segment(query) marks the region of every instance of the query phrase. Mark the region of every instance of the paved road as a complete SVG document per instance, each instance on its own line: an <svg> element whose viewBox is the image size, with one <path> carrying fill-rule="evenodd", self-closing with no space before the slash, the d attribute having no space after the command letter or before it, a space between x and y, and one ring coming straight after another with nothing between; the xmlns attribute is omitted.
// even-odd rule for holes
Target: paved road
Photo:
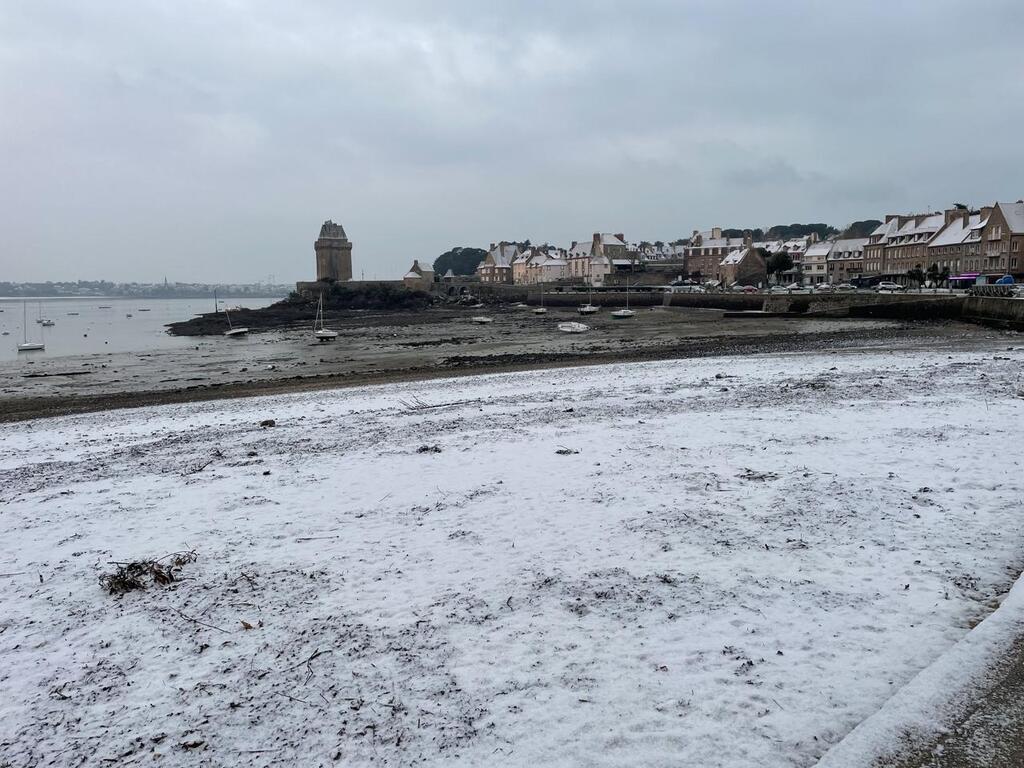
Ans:
<svg viewBox="0 0 1024 768"><path fill-rule="evenodd" d="M934 745L925 755L919 754L891 768L1024 768L1024 639L1020 639L1005 665L996 671L994 686L982 700L949 734Z"/></svg>

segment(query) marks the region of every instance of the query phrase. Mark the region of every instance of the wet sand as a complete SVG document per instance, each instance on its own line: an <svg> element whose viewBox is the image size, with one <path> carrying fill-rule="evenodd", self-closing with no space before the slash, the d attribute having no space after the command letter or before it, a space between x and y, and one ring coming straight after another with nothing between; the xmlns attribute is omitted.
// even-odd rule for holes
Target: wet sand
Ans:
<svg viewBox="0 0 1024 768"><path fill-rule="evenodd" d="M942 344L973 345L1006 337L1003 333L962 323L916 324L857 319L723 318L722 311L656 307L640 309L632 320L613 320L607 312L584 318L591 331L577 335L557 332L557 323L581 318L569 309L552 309L546 316L536 316L527 309L489 307L485 309L445 308L414 312L353 311L337 317L330 324L340 334L334 343L317 343L308 328L254 333L243 339L197 337L193 346L149 352L98 354L32 360L30 355L0 365L0 422L110 409L502 371L626 361L829 349L864 349ZM478 326L469 319L485 312L494 322Z"/></svg>

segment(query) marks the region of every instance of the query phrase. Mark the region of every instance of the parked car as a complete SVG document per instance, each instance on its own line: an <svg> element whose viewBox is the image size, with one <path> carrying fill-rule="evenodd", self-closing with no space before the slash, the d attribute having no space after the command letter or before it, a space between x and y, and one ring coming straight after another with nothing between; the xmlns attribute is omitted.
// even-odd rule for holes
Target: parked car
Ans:
<svg viewBox="0 0 1024 768"><path fill-rule="evenodd" d="M779 285L773 285L769 290L770 293L788 293L789 289L787 287Z"/></svg>
<svg viewBox="0 0 1024 768"><path fill-rule="evenodd" d="M801 284L795 282L785 286L786 290L792 291L797 290L802 290L806 287Z"/></svg>
<svg viewBox="0 0 1024 768"><path fill-rule="evenodd" d="M827 293L832 292L832 286L828 283L820 283L813 286L814 292Z"/></svg>
<svg viewBox="0 0 1024 768"><path fill-rule="evenodd" d="M875 291L901 291L905 290L905 286L889 281L882 281L875 286Z"/></svg>
<svg viewBox="0 0 1024 768"><path fill-rule="evenodd" d="M841 283L835 286L835 291L852 291L856 289L852 284L848 283Z"/></svg>
<svg viewBox="0 0 1024 768"><path fill-rule="evenodd" d="M707 293L704 287L697 285L674 285L669 287L669 291L673 293Z"/></svg>

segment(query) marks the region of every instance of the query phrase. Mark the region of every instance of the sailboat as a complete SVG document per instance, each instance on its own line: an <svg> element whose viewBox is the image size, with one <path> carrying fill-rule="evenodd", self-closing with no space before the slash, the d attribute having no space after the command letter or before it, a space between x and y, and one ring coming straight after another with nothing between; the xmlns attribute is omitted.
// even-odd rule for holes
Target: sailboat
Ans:
<svg viewBox="0 0 1024 768"><path fill-rule="evenodd" d="M535 308L532 310L533 314L540 315L548 314L547 313L548 310L543 306L544 298L544 294L543 282L540 283L540 306Z"/></svg>
<svg viewBox="0 0 1024 768"><path fill-rule="evenodd" d="M229 327L228 330L224 331L223 335L230 338L238 338L247 335L249 330L247 327L234 327L231 322L230 315L227 309L225 309L224 313L227 319Z"/></svg>
<svg viewBox="0 0 1024 768"><path fill-rule="evenodd" d="M629 308L629 282L627 278L626 285L626 305L625 309L622 309L611 312L611 316L615 319L625 319L635 317L635 312Z"/></svg>
<svg viewBox="0 0 1024 768"><path fill-rule="evenodd" d="M22 352L44 350L45 346L43 342L29 342L27 335L27 306L23 301L23 343L18 344L17 351Z"/></svg>
<svg viewBox="0 0 1024 768"><path fill-rule="evenodd" d="M45 327L51 327L55 325L55 321L43 317L42 314L41 302L39 302L38 307L38 317L36 321L38 325L39 324Z"/></svg>
<svg viewBox="0 0 1024 768"><path fill-rule="evenodd" d="M579 306L577 310L580 315L594 314L599 312L599 307L592 304L592 284L589 284L588 299L587 304Z"/></svg>
<svg viewBox="0 0 1024 768"><path fill-rule="evenodd" d="M583 333L589 330L591 328L583 323L575 322L564 322L557 325L557 329L561 332L574 334Z"/></svg>
<svg viewBox="0 0 1024 768"><path fill-rule="evenodd" d="M337 338L338 332L326 328L324 323L323 302L323 296L321 291L318 303L317 313L314 325L314 335L317 340L321 342L326 342L331 341Z"/></svg>

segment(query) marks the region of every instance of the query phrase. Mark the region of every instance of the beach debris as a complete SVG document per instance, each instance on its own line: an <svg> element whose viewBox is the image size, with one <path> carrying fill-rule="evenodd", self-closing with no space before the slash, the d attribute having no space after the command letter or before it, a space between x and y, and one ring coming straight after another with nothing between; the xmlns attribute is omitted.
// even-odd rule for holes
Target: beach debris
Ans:
<svg viewBox="0 0 1024 768"><path fill-rule="evenodd" d="M185 565L197 561L198 554L193 550L167 554L157 559L122 562L112 560L111 564L117 566L114 572L101 575L98 582L113 595L120 595L131 591L144 589L153 584L166 585L179 580L181 568Z"/></svg>
<svg viewBox="0 0 1024 768"><path fill-rule="evenodd" d="M258 424L262 428L270 428L276 426L276 419L264 419Z"/></svg>
<svg viewBox="0 0 1024 768"><path fill-rule="evenodd" d="M578 454L581 452L579 450L568 448L561 445L555 452L556 454L561 455L571 455Z"/></svg>
<svg viewBox="0 0 1024 768"><path fill-rule="evenodd" d="M759 481L763 482L769 480L773 480L778 479L779 475L776 473L768 471L761 472L748 468L744 468L744 470L737 475L738 478L750 481Z"/></svg>
<svg viewBox="0 0 1024 768"><path fill-rule="evenodd" d="M397 401L408 411L417 411L476 403L481 403L480 399L463 400L432 404L425 403L417 397L413 397L408 400L401 400Z"/></svg>
<svg viewBox="0 0 1024 768"><path fill-rule="evenodd" d="M416 452L419 454L432 453L441 453L442 451L441 447L437 445L420 445Z"/></svg>

